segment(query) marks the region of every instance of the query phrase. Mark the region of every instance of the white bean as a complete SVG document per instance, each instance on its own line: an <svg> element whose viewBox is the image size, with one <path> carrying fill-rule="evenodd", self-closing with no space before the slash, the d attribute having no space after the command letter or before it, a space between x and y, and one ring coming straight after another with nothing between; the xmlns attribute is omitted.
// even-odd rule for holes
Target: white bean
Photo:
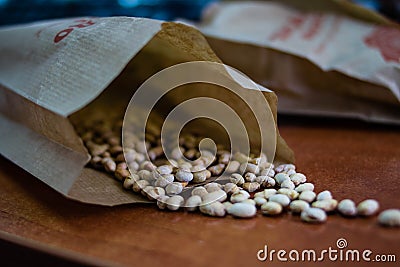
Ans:
<svg viewBox="0 0 400 267"><path fill-rule="evenodd" d="M396 227L400 227L400 210L398 209L389 209L380 213L380 214L378 217L378 222L383 225L386 226Z"/></svg>
<svg viewBox="0 0 400 267"><path fill-rule="evenodd" d="M277 194L277 190L275 189L264 189L263 194L264 192L264 196L267 200L268 199L272 196L276 194Z"/></svg>
<svg viewBox="0 0 400 267"><path fill-rule="evenodd" d="M263 197L255 197L254 200L257 206L260 206L267 202L267 200ZM260 193L262 193L261 191Z"/></svg>
<svg viewBox="0 0 400 267"><path fill-rule="evenodd" d="M204 204L206 204L217 201L222 202L226 200L227 198L227 196L226 192L220 189L216 191L214 191L212 192L207 194L202 197L203 203Z"/></svg>
<svg viewBox="0 0 400 267"><path fill-rule="evenodd" d="M260 184L256 182L247 182L243 184L243 188L249 192L253 192L259 189L260 188Z"/></svg>
<svg viewBox="0 0 400 267"><path fill-rule="evenodd" d="M237 173L232 173L234 174L231 174L230 178L230 182L234 183L240 186L245 182L245 180L242 175L241 175Z"/></svg>
<svg viewBox="0 0 400 267"><path fill-rule="evenodd" d="M191 193L191 195L197 195L201 197L203 197L203 196L208 194L207 190L203 187L201 186L200 186L193 188L193 189Z"/></svg>
<svg viewBox="0 0 400 267"><path fill-rule="evenodd" d="M280 204L281 206L285 207L289 205L290 201L289 197L285 195L281 194L276 194L269 197L269 201L276 202Z"/></svg>
<svg viewBox="0 0 400 267"><path fill-rule="evenodd" d="M282 205L276 202L266 202L261 206L261 210L263 214L268 215L277 215L281 213L283 209Z"/></svg>
<svg viewBox="0 0 400 267"><path fill-rule="evenodd" d="M211 183L205 184L204 187L207 191L209 193L220 190L224 187L222 185L218 183L213 182Z"/></svg>
<svg viewBox="0 0 400 267"><path fill-rule="evenodd" d="M295 200L290 203L290 210L295 213L300 213L304 210L310 207L309 203L305 201L301 200Z"/></svg>
<svg viewBox="0 0 400 267"><path fill-rule="evenodd" d="M181 183L177 182L173 182L173 183L168 184L165 189L165 190L168 195L176 195L181 193L183 189L183 185Z"/></svg>
<svg viewBox="0 0 400 267"><path fill-rule="evenodd" d="M327 216L324 210L317 208L307 208L301 212L301 219L306 222L313 223L321 223L326 221L327 220Z"/></svg>
<svg viewBox="0 0 400 267"><path fill-rule="evenodd" d="M227 212L233 216L241 218L247 218L254 217L256 214L257 210L255 206L255 205L250 204L246 203L235 203L227 209Z"/></svg>
<svg viewBox="0 0 400 267"><path fill-rule="evenodd" d="M293 189L286 188L282 188L278 190L278 191L279 194L283 194L287 196L292 200L296 199L299 195L299 193Z"/></svg>
<svg viewBox="0 0 400 267"><path fill-rule="evenodd" d="M217 217L221 217L225 216L225 206L220 202L211 202L213 203L206 204L202 204L199 209L204 214L208 214L206 215Z"/></svg>
<svg viewBox="0 0 400 267"><path fill-rule="evenodd" d="M229 194L232 194L240 191L239 187L236 184L232 183L226 183L223 187L224 191Z"/></svg>
<svg viewBox="0 0 400 267"><path fill-rule="evenodd" d="M286 180L282 182L280 186L282 187L280 188L284 188L293 189L294 191L295 187L294 183L290 180Z"/></svg>
<svg viewBox="0 0 400 267"><path fill-rule="evenodd" d="M234 160L235 161L230 161L226 167L225 171L228 173L234 173L238 171L240 166L240 163L239 162Z"/></svg>
<svg viewBox="0 0 400 267"><path fill-rule="evenodd" d="M320 192L317 196L317 200L326 200L331 199L333 198L331 192L327 190Z"/></svg>
<svg viewBox="0 0 400 267"><path fill-rule="evenodd" d="M295 190L300 193L306 191L313 191L314 189L314 184L310 183L303 183L305 184L301 184L296 187Z"/></svg>
<svg viewBox="0 0 400 267"><path fill-rule="evenodd" d="M200 196L196 195L191 195L186 201L185 206L188 211L195 211L197 208L202 202L202 200Z"/></svg>
<svg viewBox="0 0 400 267"><path fill-rule="evenodd" d="M233 203L236 203L244 201L244 200L249 198L250 196L250 195L247 191L241 190L239 192L232 194L231 199L230 197L230 201Z"/></svg>
<svg viewBox="0 0 400 267"><path fill-rule="evenodd" d="M274 187L276 183L275 179L271 177L268 176L266 180L263 182L262 186L266 188Z"/></svg>
<svg viewBox="0 0 400 267"><path fill-rule="evenodd" d="M274 178L278 184L282 184L284 181L289 180L290 180L290 178L287 174L283 173L279 173L277 174L276 174Z"/></svg>
<svg viewBox="0 0 400 267"><path fill-rule="evenodd" d="M353 201L349 199L345 199L340 201L337 208L340 213L345 216L353 216L357 215L357 209L355 204L354 201Z"/></svg>
<svg viewBox="0 0 400 267"><path fill-rule="evenodd" d="M175 211L179 209L184 203L184 198L182 196L178 195L173 195L175 196L172 196L166 200L167 208L170 210Z"/></svg>
<svg viewBox="0 0 400 267"><path fill-rule="evenodd" d="M378 212L379 208L379 204L376 200L372 199L367 199L358 204L357 209L358 215L365 216L371 216Z"/></svg>
<svg viewBox="0 0 400 267"><path fill-rule="evenodd" d="M135 181L134 185L133 183L132 189L133 191L138 193L139 192L144 188L150 184L148 181L144 180L137 180L139 181Z"/></svg>
<svg viewBox="0 0 400 267"><path fill-rule="evenodd" d="M312 203L312 207L319 208L327 212L331 212L331 211L335 210L338 204L338 201L334 199L327 199L323 200L318 200Z"/></svg>
<svg viewBox="0 0 400 267"><path fill-rule="evenodd" d="M299 196L299 200L303 200L309 203L313 202L314 201L316 197L316 193L312 191L303 191Z"/></svg>
<svg viewBox="0 0 400 267"><path fill-rule="evenodd" d="M178 170L175 176L176 179L181 182L189 182L193 180L193 174L189 171L183 170L185 169L181 169L179 170Z"/></svg>
<svg viewBox="0 0 400 267"><path fill-rule="evenodd" d="M290 176L291 181L297 186L298 185L306 182L306 180L307 180L305 175L301 173L295 173Z"/></svg>
<svg viewBox="0 0 400 267"><path fill-rule="evenodd" d="M157 199L157 205L159 209L165 209L167 205L166 201L170 198L169 196L165 195L161 196Z"/></svg>

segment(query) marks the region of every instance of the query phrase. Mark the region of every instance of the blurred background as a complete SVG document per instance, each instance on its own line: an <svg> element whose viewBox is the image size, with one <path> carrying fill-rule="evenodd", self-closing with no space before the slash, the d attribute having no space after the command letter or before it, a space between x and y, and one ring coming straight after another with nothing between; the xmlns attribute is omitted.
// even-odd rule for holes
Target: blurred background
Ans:
<svg viewBox="0 0 400 267"><path fill-rule="evenodd" d="M0 0L0 25L4 25L28 22L46 19L85 16L130 16L145 17L166 20L173 20L177 18L184 18L192 20L198 20L204 7L219 0ZM400 0L351 0L353 2L379 12L392 19L400 22Z"/></svg>

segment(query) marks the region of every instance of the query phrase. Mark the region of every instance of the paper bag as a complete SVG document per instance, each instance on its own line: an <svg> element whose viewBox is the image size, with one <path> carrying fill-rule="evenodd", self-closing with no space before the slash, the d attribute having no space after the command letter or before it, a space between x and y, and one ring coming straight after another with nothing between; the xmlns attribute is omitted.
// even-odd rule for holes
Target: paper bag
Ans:
<svg viewBox="0 0 400 267"><path fill-rule="evenodd" d="M400 27L375 13L344 1L286 1L226 1L210 7L205 11L202 22L196 25L207 37L212 48L224 62L245 72L257 82L275 91L279 98L279 113L358 118L372 122L400 124L400 48L398 40L400 39Z"/></svg>
<svg viewBox="0 0 400 267"><path fill-rule="evenodd" d="M148 201L140 196L122 189L121 185L109 175L88 167L89 156L86 149L74 128L74 122L85 119L86 114L112 111L119 113L121 117L129 101L138 86L149 77L158 71L175 64L190 61L207 61L220 62L208 45L204 37L196 30L185 25L140 18L114 17L110 18L84 18L48 21L25 25L8 27L0 29L0 123L0 153L65 196L82 202L105 205L113 205ZM276 131L276 158L284 162L294 161L293 153ZM268 102L276 123L276 95L265 88L263 95ZM244 88L249 95L253 92ZM212 90L210 95L219 93Z"/></svg>

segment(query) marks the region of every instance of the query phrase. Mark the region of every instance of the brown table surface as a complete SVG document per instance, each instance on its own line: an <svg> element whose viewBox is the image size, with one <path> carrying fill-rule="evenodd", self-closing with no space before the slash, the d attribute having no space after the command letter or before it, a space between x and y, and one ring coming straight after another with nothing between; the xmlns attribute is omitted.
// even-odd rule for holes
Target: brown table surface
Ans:
<svg viewBox="0 0 400 267"><path fill-rule="evenodd" d="M273 261L258 262L255 254L266 245L271 249L299 250L314 249L318 252L329 247L336 249L336 241L340 238L346 239L348 245L346 249L372 250L374 254L396 254L397 263L381 263L382 266L398 266L400 259L400 229L386 228L377 225L376 217L348 219L337 215L330 216L326 224L312 225L302 223L298 216L287 214L274 218L266 217L260 214L254 219L215 218L203 216L197 213L159 211L154 205L127 205L109 208L83 204L66 199L4 158L0 158L0 238L17 243L18 247L26 246L47 252L25 259L31 263L50 254L56 255L66 261L71 260L91 265L184 266L247 266L297 265L297 263L279 263L275 256ZM378 199L382 208L400 208L400 133L399 128L371 125L352 121L340 122L336 120L298 119L285 117L280 124L281 133L296 154L298 170L305 173L310 181L315 183L317 192L328 188L337 199L351 198L358 202L367 198ZM348 263L341 261L333 262L326 260L321 266L340 266ZM360 262L359 266L377 266L376 262L372 263Z"/></svg>

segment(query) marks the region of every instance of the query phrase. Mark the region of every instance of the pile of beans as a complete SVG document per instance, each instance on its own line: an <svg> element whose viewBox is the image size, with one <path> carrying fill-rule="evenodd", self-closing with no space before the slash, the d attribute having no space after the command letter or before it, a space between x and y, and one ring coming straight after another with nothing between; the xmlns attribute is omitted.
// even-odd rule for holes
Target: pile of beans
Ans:
<svg viewBox="0 0 400 267"><path fill-rule="evenodd" d="M199 211L204 214L217 217L223 217L228 214L236 218L248 218L256 216L258 208L264 216L276 216L284 212L298 214L303 221L309 223L321 223L327 221L327 215L337 212L344 216L373 216L379 212L379 204L376 200L370 199L365 200L357 205L351 199L335 200L330 191L314 192L314 185L308 181L306 175L297 171L294 164L275 164L268 162L264 153L257 157L253 155L248 156L239 152L231 153L218 144L216 154L203 150L201 154L198 149L201 138L196 136L187 134L182 136L179 140L180 146L171 152L172 158L166 160L158 134L146 132L146 143L135 135L126 133L124 142L125 148L125 155L121 143L121 133L122 121L118 120L111 124L101 120L97 120L76 127L91 156L90 166L113 174L114 178L120 181L125 189L140 194L157 203L158 208L174 211L185 209L189 212ZM379 224L387 226L400 226L400 209L391 209L382 212L378 218Z"/></svg>

